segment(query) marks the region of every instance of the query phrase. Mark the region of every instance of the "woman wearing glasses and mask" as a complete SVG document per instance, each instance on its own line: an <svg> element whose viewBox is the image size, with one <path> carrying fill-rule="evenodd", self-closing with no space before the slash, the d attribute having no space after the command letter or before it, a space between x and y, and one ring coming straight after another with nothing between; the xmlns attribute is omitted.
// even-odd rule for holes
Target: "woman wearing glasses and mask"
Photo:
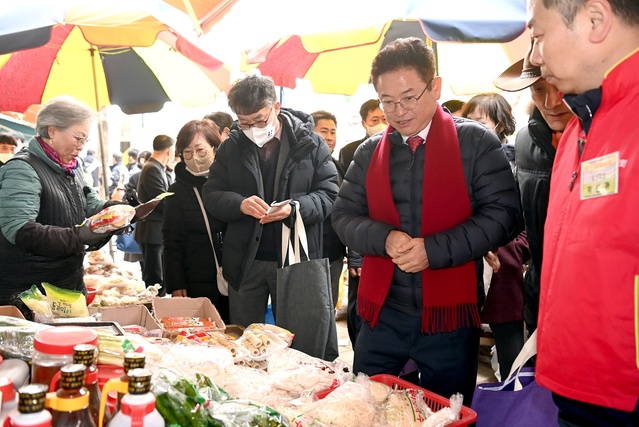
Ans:
<svg viewBox="0 0 639 427"><path fill-rule="evenodd" d="M208 177L209 169L215 158L215 152L222 141L214 123L209 120L192 120L185 124L179 132L176 141L176 152L182 159L175 167L176 180L168 189L175 194L165 200L163 227L163 254L164 284L173 297L207 297L214 304L225 323L228 323L228 297L222 295L218 289L214 257L212 245L215 244L217 260L221 263L221 252L220 241L217 237L225 231L226 224L217 220L203 209L200 203L202 188Z"/></svg>
<svg viewBox="0 0 639 427"><path fill-rule="evenodd" d="M83 260L86 249L108 240L108 236L92 233L87 226L78 227L86 218L95 214L113 202L102 200L91 186L86 184L77 157L87 141L94 113L89 107L70 97L61 97L53 99L43 106L36 119L36 136L0 170L0 305L13 304L21 305L16 296L36 283L47 282L63 288L86 292L83 280Z"/></svg>

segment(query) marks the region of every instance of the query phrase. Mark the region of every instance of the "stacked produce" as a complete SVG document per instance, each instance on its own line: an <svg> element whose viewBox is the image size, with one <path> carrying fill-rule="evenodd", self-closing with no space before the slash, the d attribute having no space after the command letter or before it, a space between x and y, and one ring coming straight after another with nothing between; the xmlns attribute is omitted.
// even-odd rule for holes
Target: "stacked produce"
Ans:
<svg viewBox="0 0 639 427"><path fill-rule="evenodd" d="M84 281L87 289L92 289L96 291L96 296L90 306L123 306L139 304L149 304L159 293L160 285L151 286L147 288L144 282L135 276L132 272L120 269L113 261L109 255L101 251L92 251L85 259L85 270Z"/></svg>

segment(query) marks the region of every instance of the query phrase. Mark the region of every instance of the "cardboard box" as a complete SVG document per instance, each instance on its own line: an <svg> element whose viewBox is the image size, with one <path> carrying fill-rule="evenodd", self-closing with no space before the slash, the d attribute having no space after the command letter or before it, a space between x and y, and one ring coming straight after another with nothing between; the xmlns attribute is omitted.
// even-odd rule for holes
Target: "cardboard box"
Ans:
<svg viewBox="0 0 639 427"><path fill-rule="evenodd" d="M154 315L160 325L162 317L182 317L205 318L210 319L215 325L217 330L224 331L226 327L217 310L208 298L202 297L198 298L178 297L167 298L155 297L152 302Z"/></svg>
<svg viewBox="0 0 639 427"><path fill-rule="evenodd" d="M0 315L5 316L12 317L25 320L24 316L16 306L12 305L7 305L5 306L0 306Z"/></svg>
<svg viewBox="0 0 639 427"><path fill-rule="evenodd" d="M116 322L124 328L129 325L138 325L144 327L148 332L147 336L161 336L161 326L151 314L147 308L143 305L134 305L122 307L89 307L89 313L92 315L96 313L101 313L100 321L107 321Z"/></svg>

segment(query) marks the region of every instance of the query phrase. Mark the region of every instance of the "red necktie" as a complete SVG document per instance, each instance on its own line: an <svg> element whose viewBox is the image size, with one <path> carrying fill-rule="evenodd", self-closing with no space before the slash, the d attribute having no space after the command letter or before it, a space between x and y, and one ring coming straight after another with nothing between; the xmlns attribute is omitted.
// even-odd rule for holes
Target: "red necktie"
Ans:
<svg viewBox="0 0 639 427"><path fill-rule="evenodd" d="M413 136L412 136L407 139L407 142L413 154L416 152L418 146L422 144L424 140L421 136L417 135Z"/></svg>

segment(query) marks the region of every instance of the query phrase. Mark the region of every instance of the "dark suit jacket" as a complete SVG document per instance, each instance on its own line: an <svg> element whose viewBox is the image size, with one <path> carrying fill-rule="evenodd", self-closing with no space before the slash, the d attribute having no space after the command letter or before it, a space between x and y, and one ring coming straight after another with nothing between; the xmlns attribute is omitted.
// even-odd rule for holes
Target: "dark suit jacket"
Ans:
<svg viewBox="0 0 639 427"><path fill-rule="evenodd" d="M140 202L144 203L152 199L162 193L167 191L170 184L172 184L172 179L163 165L155 159L151 157L140 173L138 185L138 195ZM164 202L160 202L151 214L147 218L136 225L134 237L137 242L142 243L162 245L162 224L163 218Z"/></svg>
<svg viewBox="0 0 639 427"><path fill-rule="evenodd" d="M341 165L344 172L348 171L348 168L354 157L355 150L369 137L365 135L365 137L359 140L354 141L346 145L340 150L339 155L339 161Z"/></svg>

